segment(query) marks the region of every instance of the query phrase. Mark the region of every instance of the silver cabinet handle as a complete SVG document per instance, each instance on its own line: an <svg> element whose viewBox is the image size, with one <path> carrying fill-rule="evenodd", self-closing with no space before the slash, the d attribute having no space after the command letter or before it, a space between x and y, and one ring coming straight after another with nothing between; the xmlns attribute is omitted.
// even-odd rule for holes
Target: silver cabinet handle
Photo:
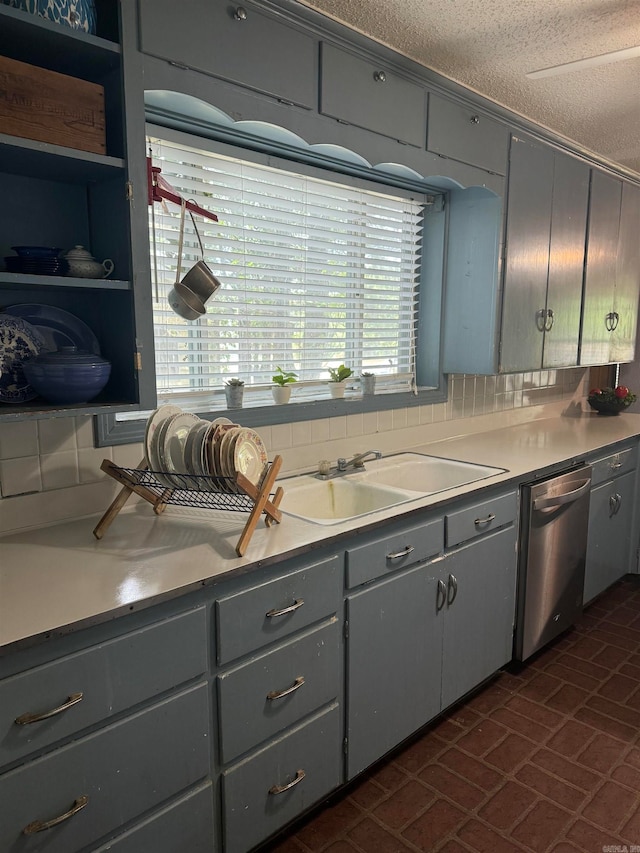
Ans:
<svg viewBox="0 0 640 853"><path fill-rule="evenodd" d="M407 545L403 550L396 552L387 554L386 557L387 560L395 560L409 555L415 550L414 546Z"/></svg>
<svg viewBox="0 0 640 853"><path fill-rule="evenodd" d="M25 835L29 835L49 829L71 818L88 805L88 797L83 795L75 800L71 808L65 813L47 821L37 820L33 821L23 828L22 833Z"/></svg>
<svg viewBox="0 0 640 853"><path fill-rule="evenodd" d="M611 470L615 470L620 468L624 465L621 461L618 460L613 462L610 465Z"/></svg>
<svg viewBox="0 0 640 853"><path fill-rule="evenodd" d="M614 322L613 329L614 331L616 329L619 323L620 316L618 312L613 312L613 318Z"/></svg>
<svg viewBox="0 0 640 853"><path fill-rule="evenodd" d="M555 496L538 498L533 501L533 509L537 510L553 508L576 501L580 497L586 492L590 490L591 484L591 478L582 481L579 487L563 494Z"/></svg>
<svg viewBox="0 0 640 853"><path fill-rule="evenodd" d="M285 785L273 785L269 790L269 794L274 795L283 793L297 785L304 780L306 775L304 769L299 769L291 782Z"/></svg>
<svg viewBox="0 0 640 853"><path fill-rule="evenodd" d="M477 527L481 527L491 523L496 518L495 514L491 513L483 518L476 518L474 521L474 525Z"/></svg>
<svg viewBox="0 0 640 853"><path fill-rule="evenodd" d="M293 684L289 687L280 691L272 691L268 693L266 698L270 701L276 700L284 697L296 691L305 684L305 680L304 676L299 676L294 680Z"/></svg>
<svg viewBox="0 0 640 853"><path fill-rule="evenodd" d="M615 493L609 497L610 511L610 517L617 514L620 510L622 497L619 493Z"/></svg>
<svg viewBox="0 0 640 853"><path fill-rule="evenodd" d="M458 584L455 575L449 574L447 586L447 605L451 605L455 600L457 596L458 590Z"/></svg>
<svg viewBox="0 0 640 853"><path fill-rule="evenodd" d="M552 309L547 309L546 314L546 320L544 326L544 330L548 332L552 329L554 321L554 313Z"/></svg>
<svg viewBox="0 0 640 853"><path fill-rule="evenodd" d="M287 607L280 609L273 609L265 613L266 617L273 618L281 616L295 611L304 605L304 599L296 599L293 604Z"/></svg>
<svg viewBox="0 0 640 853"><path fill-rule="evenodd" d="M63 712L82 701L83 697L83 692L70 694L67 700L61 705L48 711L39 713L26 713L17 717L14 722L19 725L26 725L46 720Z"/></svg>
<svg viewBox="0 0 640 853"><path fill-rule="evenodd" d="M536 313L536 325L537 329L541 332L545 331L546 323L546 309L539 309Z"/></svg>
<svg viewBox="0 0 640 853"><path fill-rule="evenodd" d="M480 123L480 117L477 115L473 115L470 119L470 123L477 125Z"/></svg>
<svg viewBox="0 0 640 853"><path fill-rule="evenodd" d="M243 7L237 7L235 11L233 16L235 20L240 21L246 21L248 16L247 15L247 10Z"/></svg>
<svg viewBox="0 0 640 853"><path fill-rule="evenodd" d="M447 588L443 580L439 579L437 583L436 600L436 613L440 611L443 607L446 601L447 597Z"/></svg>
<svg viewBox="0 0 640 853"><path fill-rule="evenodd" d="M386 74L384 71L380 70L374 72L373 76L375 81L381 83L385 83L387 79Z"/></svg>
<svg viewBox="0 0 640 853"><path fill-rule="evenodd" d="M605 317L605 326L608 331L613 331L617 324L616 320L616 316L614 312L609 312Z"/></svg>

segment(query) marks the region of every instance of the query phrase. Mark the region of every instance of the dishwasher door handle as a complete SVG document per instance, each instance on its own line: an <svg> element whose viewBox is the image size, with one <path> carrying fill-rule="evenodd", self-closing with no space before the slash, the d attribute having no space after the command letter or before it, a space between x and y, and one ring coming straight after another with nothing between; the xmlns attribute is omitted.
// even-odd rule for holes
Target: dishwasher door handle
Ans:
<svg viewBox="0 0 640 853"><path fill-rule="evenodd" d="M591 480L590 478L583 481L579 487L563 494L557 496L536 498L533 502L533 510L539 510L553 508L576 501L590 489L591 485Z"/></svg>

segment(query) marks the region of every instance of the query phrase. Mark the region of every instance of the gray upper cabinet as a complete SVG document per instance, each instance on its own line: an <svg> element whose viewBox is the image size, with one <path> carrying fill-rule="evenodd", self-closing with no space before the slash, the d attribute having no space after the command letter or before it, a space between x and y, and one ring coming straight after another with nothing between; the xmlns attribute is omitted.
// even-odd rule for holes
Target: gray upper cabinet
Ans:
<svg viewBox="0 0 640 853"><path fill-rule="evenodd" d="M507 127L472 108L434 94L429 94L427 147L429 151L459 161L502 175L506 174L509 135Z"/></svg>
<svg viewBox="0 0 640 853"><path fill-rule="evenodd" d="M589 182L589 166L546 146L513 136L510 153L500 370L506 372L577 365L580 324L580 314Z"/></svg>
<svg viewBox="0 0 640 853"><path fill-rule="evenodd" d="M351 52L323 42L321 46L321 83L320 112L345 123L355 125L421 148L425 148L427 94L423 87L399 74L384 63L365 59Z"/></svg>
<svg viewBox="0 0 640 853"><path fill-rule="evenodd" d="M229 80L267 94L283 101L311 109L315 108L317 99L317 43L313 37L271 15L263 9L248 3L237 4L199 0L184 0L178 7L173 0L140 0L140 39L142 51L177 64Z"/></svg>
<svg viewBox="0 0 640 853"><path fill-rule="evenodd" d="M585 276L580 364L585 365L630 361L634 359L638 297L640 285L640 188L596 170L592 170L586 269Z"/></svg>

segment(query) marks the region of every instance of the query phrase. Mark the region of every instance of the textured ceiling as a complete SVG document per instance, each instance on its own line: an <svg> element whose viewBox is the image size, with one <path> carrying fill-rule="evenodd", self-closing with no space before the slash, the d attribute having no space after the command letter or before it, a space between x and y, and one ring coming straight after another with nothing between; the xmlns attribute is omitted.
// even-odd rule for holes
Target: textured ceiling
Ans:
<svg viewBox="0 0 640 853"><path fill-rule="evenodd" d="M640 57L531 81L524 75L528 72L640 44L640 3L632 0L438 0L305 0L305 4L342 22L372 38L578 143L579 145L640 174Z"/></svg>

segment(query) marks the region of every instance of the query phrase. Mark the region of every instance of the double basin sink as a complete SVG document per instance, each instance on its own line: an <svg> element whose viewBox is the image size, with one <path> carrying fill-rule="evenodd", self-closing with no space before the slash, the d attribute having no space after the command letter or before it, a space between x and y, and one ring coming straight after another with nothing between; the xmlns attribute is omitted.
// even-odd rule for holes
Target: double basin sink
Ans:
<svg viewBox="0 0 640 853"><path fill-rule="evenodd" d="M504 469L405 451L367 463L365 469L353 469L349 472L322 480L313 474L303 474L278 481L285 491L280 507L285 513L317 524L330 525L362 516L378 510L395 506L503 473Z"/></svg>

